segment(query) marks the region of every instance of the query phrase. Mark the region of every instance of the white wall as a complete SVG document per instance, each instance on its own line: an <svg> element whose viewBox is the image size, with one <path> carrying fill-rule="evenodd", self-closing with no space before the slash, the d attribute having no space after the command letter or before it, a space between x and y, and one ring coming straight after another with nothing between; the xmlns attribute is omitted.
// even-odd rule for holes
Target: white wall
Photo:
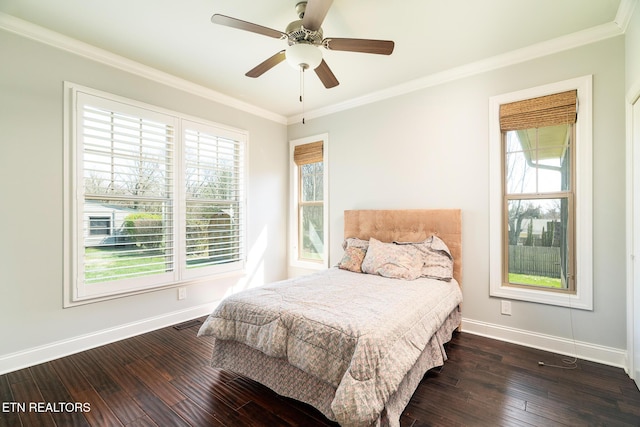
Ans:
<svg viewBox="0 0 640 427"><path fill-rule="evenodd" d="M239 288L280 279L286 277L286 214L288 183L288 142L284 125L218 104L206 99L118 70L1 30L0 44L3 57L0 76L0 260L0 372L38 361L39 356L74 350L86 344L97 343L102 339L117 339L125 334L203 314L233 286ZM186 300L178 301L175 288L66 309L62 309L63 226L63 84L65 80L249 131L248 234L248 267L246 276L209 281L188 287Z"/></svg>
<svg viewBox="0 0 640 427"><path fill-rule="evenodd" d="M590 74L594 75L593 148L594 160L594 311L573 310L574 338L594 350L613 353L613 363L622 363L625 347L625 188L624 37L608 40L463 79L320 118L308 119L306 125L298 124L289 127L289 139L325 132L329 133L331 141L330 164L330 183L331 263L338 262L342 254L343 211L347 209L392 208L461 208L463 221L463 315L469 325L489 325L491 332L518 330L518 339L545 339L547 343L558 338L566 343L571 341L570 314L566 308L516 301L512 302L512 316L500 315L500 299L489 298L488 99L492 96Z"/></svg>

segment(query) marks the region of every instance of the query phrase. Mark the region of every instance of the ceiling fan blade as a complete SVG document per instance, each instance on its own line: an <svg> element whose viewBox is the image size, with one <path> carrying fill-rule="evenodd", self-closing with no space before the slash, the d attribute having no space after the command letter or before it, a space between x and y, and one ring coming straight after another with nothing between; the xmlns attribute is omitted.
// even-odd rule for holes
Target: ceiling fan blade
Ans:
<svg viewBox="0 0 640 427"><path fill-rule="evenodd" d="M259 25L220 14L214 14L211 18L211 22L217 24L252 32L278 39L285 38L288 36L283 32Z"/></svg>
<svg viewBox="0 0 640 427"><path fill-rule="evenodd" d="M383 40L359 39L347 38L327 38L323 40L323 46L329 50L347 51L356 52L376 54L389 55L393 52L395 43L393 41Z"/></svg>
<svg viewBox="0 0 640 427"><path fill-rule="evenodd" d="M315 68L315 72L325 87L329 89L339 85L339 83L337 79L327 64L323 59L319 66Z"/></svg>
<svg viewBox="0 0 640 427"><path fill-rule="evenodd" d="M245 74L248 77L256 78L260 76L281 62L285 60L285 50L282 50L261 63Z"/></svg>
<svg viewBox="0 0 640 427"><path fill-rule="evenodd" d="M303 27L309 30L314 31L318 30L321 26L330 7L331 7L333 0L308 0L302 23Z"/></svg>

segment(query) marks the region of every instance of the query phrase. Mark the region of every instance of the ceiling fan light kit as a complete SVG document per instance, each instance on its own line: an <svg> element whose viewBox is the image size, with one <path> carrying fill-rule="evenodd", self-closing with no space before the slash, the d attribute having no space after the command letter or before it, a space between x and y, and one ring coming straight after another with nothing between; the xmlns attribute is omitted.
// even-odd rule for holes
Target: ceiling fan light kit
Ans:
<svg viewBox="0 0 640 427"><path fill-rule="evenodd" d="M305 69L316 69L323 60L322 53L315 45L304 43L298 43L290 46L286 49L285 54L287 63L297 70L301 68Z"/></svg>

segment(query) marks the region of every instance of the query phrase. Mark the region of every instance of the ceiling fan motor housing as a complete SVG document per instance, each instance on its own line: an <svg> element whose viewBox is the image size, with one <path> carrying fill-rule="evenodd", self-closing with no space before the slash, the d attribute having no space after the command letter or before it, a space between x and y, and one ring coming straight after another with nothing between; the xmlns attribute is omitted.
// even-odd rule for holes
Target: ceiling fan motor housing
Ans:
<svg viewBox="0 0 640 427"><path fill-rule="evenodd" d="M315 31L309 30L303 27L302 20L297 20L292 22L286 27L285 32L288 37L288 44L291 45L299 43L305 43L312 44L317 46L321 45L323 38L323 32L321 28Z"/></svg>

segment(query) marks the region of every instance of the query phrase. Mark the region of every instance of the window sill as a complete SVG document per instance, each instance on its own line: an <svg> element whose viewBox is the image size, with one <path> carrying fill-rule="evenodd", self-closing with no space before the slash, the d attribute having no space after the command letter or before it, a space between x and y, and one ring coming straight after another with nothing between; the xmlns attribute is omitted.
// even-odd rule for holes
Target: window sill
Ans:
<svg viewBox="0 0 640 427"><path fill-rule="evenodd" d="M586 292L574 294L560 292L548 291L539 288L531 289L499 285L494 286L492 281L490 292L490 296L493 297L517 300L543 304L567 307L577 309L593 311L593 302L591 296Z"/></svg>
<svg viewBox="0 0 640 427"><path fill-rule="evenodd" d="M234 270L226 272L204 276L163 285L159 285L148 287L143 287L136 289L123 290L118 292L107 294L73 298L71 295L65 298L63 308L71 308L79 306L122 298L148 293L189 286L200 283L235 277L239 278L245 275L245 269L241 270Z"/></svg>

